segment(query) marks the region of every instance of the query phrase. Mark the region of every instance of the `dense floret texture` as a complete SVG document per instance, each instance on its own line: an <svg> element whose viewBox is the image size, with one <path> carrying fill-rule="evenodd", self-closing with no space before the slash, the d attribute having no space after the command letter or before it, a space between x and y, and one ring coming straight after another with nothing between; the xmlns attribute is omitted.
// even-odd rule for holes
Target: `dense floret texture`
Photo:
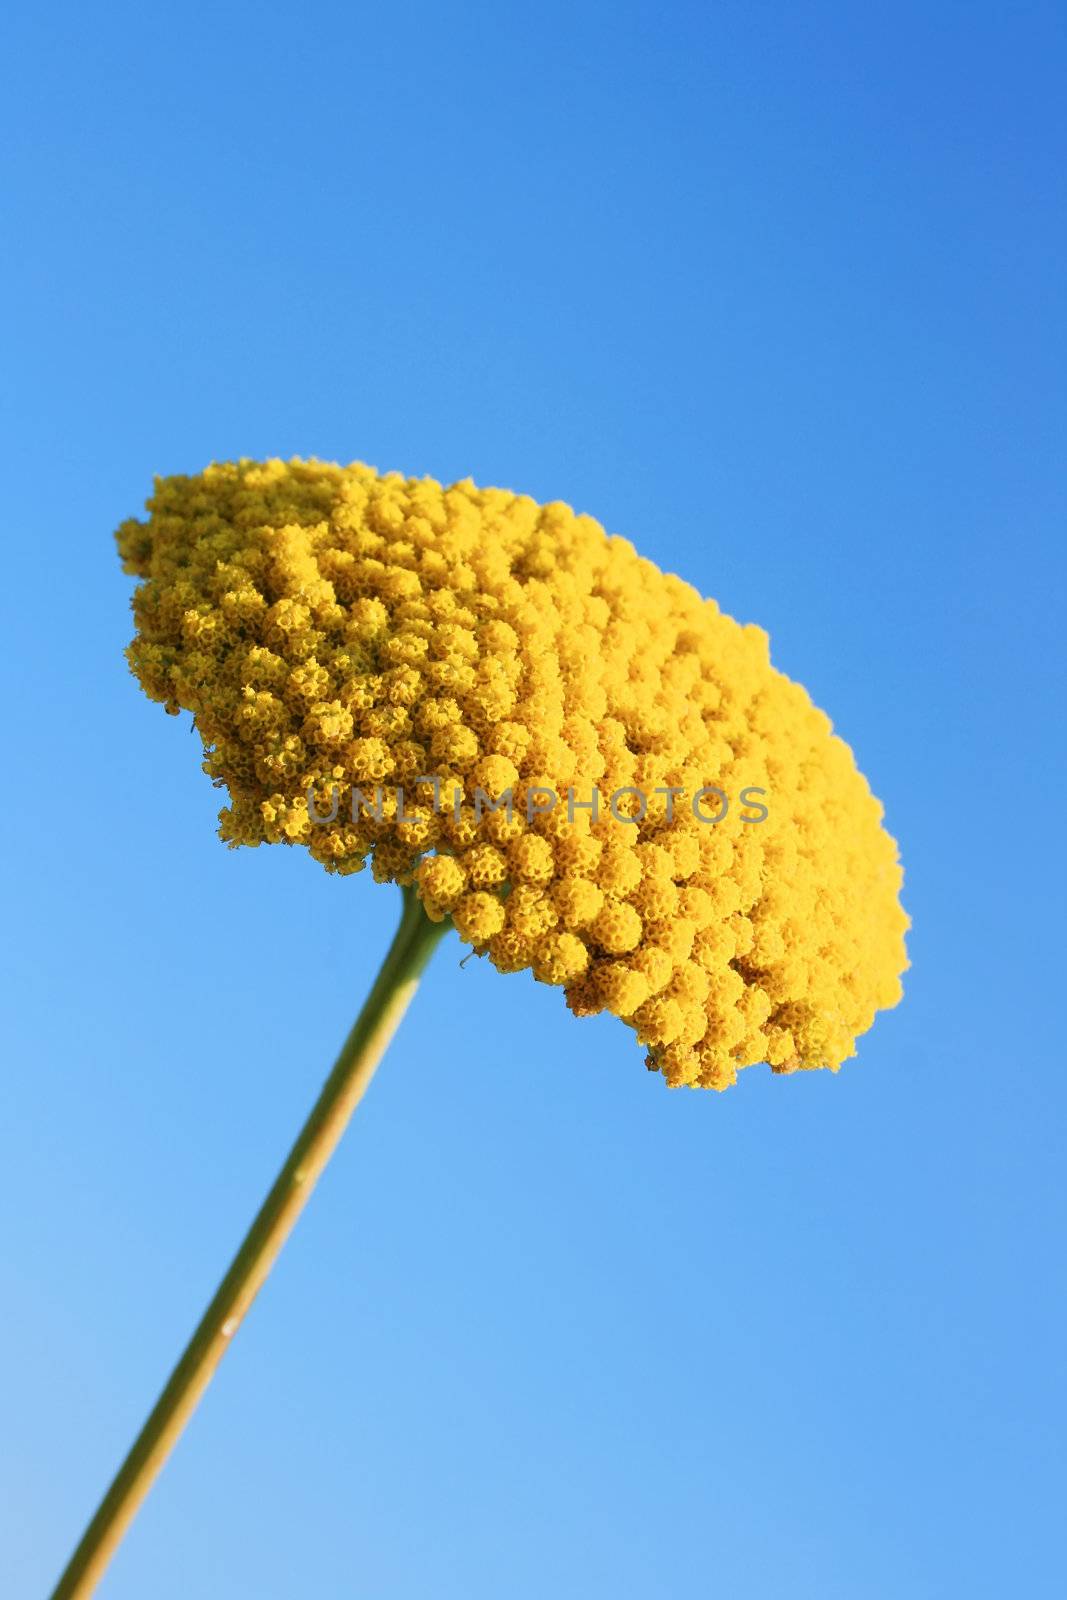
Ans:
<svg viewBox="0 0 1067 1600"><path fill-rule="evenodd" d="M117 536L126 569L139 577L130 663L146 692L172 712L189 709L205 746L205 770L230 793L219 831L229 844L300 843L329 871L356 872L369 860L376 878L414 885L431 918L451 917L460 935L505 973L530 969L538 980L562 986L579 1016L606 1010L626 1020L669 1083L725 1088L743 1065L766 1061L777 1071L840 1065L880 1009L896 1003L906 962L897 851L852 754L802 688L771 667L765 633L739 624L587 516L507 492L308 461L239 462L157 481L147 520L125 522ZM712 784L731 801L718 824L714 796L695 814L691 797ZM512 816L480 801L512 795ZM737 802L743 788L767 791L748 808ZM585 808L598 789L598 817Z"/></svg>

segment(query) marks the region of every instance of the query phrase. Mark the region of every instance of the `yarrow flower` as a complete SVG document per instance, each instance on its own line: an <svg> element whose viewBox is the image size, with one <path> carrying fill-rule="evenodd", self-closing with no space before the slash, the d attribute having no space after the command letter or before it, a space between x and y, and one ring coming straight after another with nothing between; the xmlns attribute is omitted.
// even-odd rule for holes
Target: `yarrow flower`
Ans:
<svg viewBox="0 0 1067 1600"><path fill-rule="evenodd" d="M229 845L299 844L331 872L371 871L401 886L403 914L374 983L307 1118L220 1284L53 1591L53 1600L87 1600L214 1373L338 1143L447 928L506 973L525 970L562 991L579 1017L609 1011L629 1025L668 1084L726 1088L742 1066L766 1061L776 1073L841 1064L880 1008L896 1004L906 962L897 849L850 751L804 692L771 666L764 632L736 622L587 516L507 492L310 461L239 461L157 481L147 521L127 520L116 535L126 569L139 578L129 662L147 693L173 713L188 709L204 743L206 772L230 795L219 830Z"/></svg>
<svg viewBox="0 0 1067 1600"><path fill-rule="evenodd" d="M500 969L561 987L579 1017L607 1010L627 1022L668 1084L726 1088L742 1066L766 1061L777 1072L841 1065L880 1009L897 1003L906 962L897 849L850 751L803 689L771 666L766 633L736 621L588 516L512 493L310 461L240 461L157 481L147 521L128 520L116 536L126 569L139 577L130 663L146 692L170 711L190 710L205 747L205 771L230 794L219 831L230 845L301 844L328 870L351 874L369 862L375 878L413 887L431 920L451 919L460 937ZM761 821L734 804L712 825L692 799L708 790L763 793Z"/></svg>

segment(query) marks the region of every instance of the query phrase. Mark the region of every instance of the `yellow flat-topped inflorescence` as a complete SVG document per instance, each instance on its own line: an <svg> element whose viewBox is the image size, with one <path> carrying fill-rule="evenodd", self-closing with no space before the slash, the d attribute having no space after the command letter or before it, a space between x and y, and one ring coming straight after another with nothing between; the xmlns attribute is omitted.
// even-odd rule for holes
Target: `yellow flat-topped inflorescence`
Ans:
<svg viewBox="0 0 1067 1600"><path fill-rule="evenodd" d="M627 1021L669 1083L725 1088L743 1065L766 1061L777 1071L840 1065L879 1010L896 1004L906 962L897 849L851 752L802 688L771 667L765 633L735 621L587 516L517 494L310 461L213 464L200 476L157 479L147 521L128 520L117 533L125 568L139 577L130 663L146 692L173 712L190 709L206 748L205 770L230 793L220 832L229 844L301 843L330 871L354 872L370 860L376 878L414 885L431 918L451 917L461 937L507 973L529 968L540 981L560 985L579 1016L607 1010Z"/></svg>

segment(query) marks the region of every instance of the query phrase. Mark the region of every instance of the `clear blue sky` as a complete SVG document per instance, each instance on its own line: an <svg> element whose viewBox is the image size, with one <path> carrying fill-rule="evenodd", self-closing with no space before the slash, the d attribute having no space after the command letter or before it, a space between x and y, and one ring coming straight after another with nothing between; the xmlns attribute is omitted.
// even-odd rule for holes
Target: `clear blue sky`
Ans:
<svg viewBox="0 0 1067 1600"><path fill-rule="evenodd" d="M370 982L396 913L392 889L329 878L297 851L225 852L189 728L143 700L121 660L131 623L110 533L163 474L234 455L310 454L510 486L585 509L771 635L775 660L826 706L883 798L906 863L913 967L902 1007L881 1019L845 1071L780 1080L754 1068L729 1095L668 1093L620 1023L574 1021L553 992L442 949L391 1056L267 1289L101 1591L106 1600L681 1600L952 1600L1064 1593L1062 679L1064 492L1064 15L1059 5L943 2L476 7L222 4L23 7L5 23L2 76L6 664L9 922L0 1168L0 1593L43 1597L229 1257Z"/></svg>

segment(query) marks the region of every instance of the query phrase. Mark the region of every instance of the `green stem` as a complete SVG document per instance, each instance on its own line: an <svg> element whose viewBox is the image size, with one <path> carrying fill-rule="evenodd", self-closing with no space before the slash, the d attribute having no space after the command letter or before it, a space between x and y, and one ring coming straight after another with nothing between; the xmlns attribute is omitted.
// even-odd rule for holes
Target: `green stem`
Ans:
<svg viewBox="0 0 1067 1600"><path fill-rule="evenodd" d="M366 1003L350 1033L314 1107L209 1306L53 1592L51 1600L84 1600L94 1591L120 1541L186 1425L338 1143L416 989L421 972L448 923L432 924L411 889L406 889L401 922Z"/></svg>

